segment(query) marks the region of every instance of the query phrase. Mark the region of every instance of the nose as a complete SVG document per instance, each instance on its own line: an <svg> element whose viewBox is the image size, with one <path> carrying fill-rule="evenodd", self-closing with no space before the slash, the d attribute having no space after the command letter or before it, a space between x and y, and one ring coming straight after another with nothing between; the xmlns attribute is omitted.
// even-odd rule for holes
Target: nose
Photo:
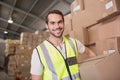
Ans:
<svg viewBox="0 0 120 80"><path fill-rule="evenodd" d="M59 25L61 24L57 23L54 25L58 28L61 26Z"/></svg>

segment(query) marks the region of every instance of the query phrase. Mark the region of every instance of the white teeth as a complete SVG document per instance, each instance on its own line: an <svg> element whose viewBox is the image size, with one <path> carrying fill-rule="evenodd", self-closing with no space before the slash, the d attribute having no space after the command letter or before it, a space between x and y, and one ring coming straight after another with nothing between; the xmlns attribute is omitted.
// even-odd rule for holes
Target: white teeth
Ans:
<svg viewBox="0 0 120 80"><path fill-rule="evenodd" d="M60 32L60 30L56 30L56 32Z"/></svg>
<svg viewBox="0 0 120 80"><path fill-rule="evenodd" d="M60 33L61 32L60 28L59 30L54 30L57 32L55 33Z"/></svg>

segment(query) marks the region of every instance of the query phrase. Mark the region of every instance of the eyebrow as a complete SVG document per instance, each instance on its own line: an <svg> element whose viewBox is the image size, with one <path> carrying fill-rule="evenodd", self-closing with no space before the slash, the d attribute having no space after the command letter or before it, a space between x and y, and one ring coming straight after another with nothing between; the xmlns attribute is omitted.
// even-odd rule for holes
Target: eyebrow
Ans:
<svg viewBox="0 0 120 80"><path fill-rule="evenodd" d="M54 24L55 22L56 21L51 21L48 23Z"/></svg>
<svg viewBox="0 0 120 80"><path fill-rule="evenodd" d="M64 21L62 20L57 21L59 22L53 21L48 22L50 23L59 23Z"/></svg>

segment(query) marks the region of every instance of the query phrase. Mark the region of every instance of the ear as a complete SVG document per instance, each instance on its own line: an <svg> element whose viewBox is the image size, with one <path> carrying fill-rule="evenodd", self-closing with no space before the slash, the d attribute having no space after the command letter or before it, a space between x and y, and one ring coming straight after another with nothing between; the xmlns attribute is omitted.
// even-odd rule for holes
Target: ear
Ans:
<svg viewBox="0 0 120 80"><path fill-rule="evenodd" d="M46 29L48 29L48 24L45 24Z"/></svg>

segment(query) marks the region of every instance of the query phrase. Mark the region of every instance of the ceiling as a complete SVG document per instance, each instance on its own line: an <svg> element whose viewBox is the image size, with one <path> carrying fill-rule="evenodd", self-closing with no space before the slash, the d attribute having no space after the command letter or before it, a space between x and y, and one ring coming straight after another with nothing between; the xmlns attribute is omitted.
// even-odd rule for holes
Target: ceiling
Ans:
<svg viewBox="0 0 120 80"><path fill-rule="evenodd" d="M37 30L45 30L45 28L44 23L45 25L44 19L46 15L46 13L50 10L54 9L58 9L62 11L65 16L66 14L70 13L70 4L75 0L0 0L0 38L5 39L19 39L21 32L35 32ZM10 17L12 18L13 22L14 23L9 23L7 22ZM3 32L5 31L9 32L6 34Z"/></svg>

